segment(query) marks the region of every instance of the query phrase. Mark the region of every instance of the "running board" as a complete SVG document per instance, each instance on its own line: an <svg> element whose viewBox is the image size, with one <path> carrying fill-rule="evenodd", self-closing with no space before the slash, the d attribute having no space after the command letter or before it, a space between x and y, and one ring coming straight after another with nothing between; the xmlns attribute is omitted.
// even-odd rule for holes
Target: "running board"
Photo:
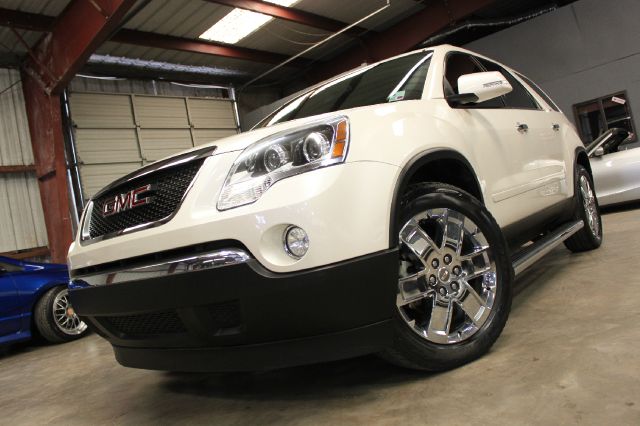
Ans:
<svg viewBox="0 0 640 426"><path fill-rule="evenodd" d="M513 263L513 268L516 275L520 274L560 244L584 227L584 223L581 219L564 225L558 228L551 233L543 237L529 246L525 248L514 256Z"/></svg>

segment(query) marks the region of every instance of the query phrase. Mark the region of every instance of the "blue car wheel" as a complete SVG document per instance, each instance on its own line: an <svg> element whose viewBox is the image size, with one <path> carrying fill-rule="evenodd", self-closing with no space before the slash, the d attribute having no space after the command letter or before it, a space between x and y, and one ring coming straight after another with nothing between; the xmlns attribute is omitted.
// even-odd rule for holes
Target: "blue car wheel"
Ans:
<svg viewBox="0 0 640 426"><path fill-rule="evenodd" d="M67 286L58 286L51 289L44 294L37 303L34 313L34 318L36 326L41 335L50 342L55 343L66 342L80 338L87 333L87 325L78 317L69 300Z"/></svg>

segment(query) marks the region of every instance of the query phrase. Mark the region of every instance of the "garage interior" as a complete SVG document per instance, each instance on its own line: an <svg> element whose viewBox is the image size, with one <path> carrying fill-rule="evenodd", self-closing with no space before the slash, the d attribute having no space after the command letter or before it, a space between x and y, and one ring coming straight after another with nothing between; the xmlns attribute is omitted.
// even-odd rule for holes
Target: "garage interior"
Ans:
<svg viewBox="0 0 640 426"><path fill-rule="evenodd" d="M14 258L63 263L85 203L100 189L121 176L169 155L247 130L299 91L353 68L422 47L447 43L464 47L503 62L536 81L574 123L585 145L609 128L620 127L636 133L633 111L640 107L640 34L636 30L640 4L633 0L610 1L462 0L297 0L0 0L0 254ZM15 424L195 423L236 424L350 424L429 423L638 424L640 420L640 329L634 321L640 314L635 264L640 238L636 204L604 210L605 241L599 251L573 255L561 247L517 279L512 313L501 338L487 355L472 364L441 374L418 373L391 366L374 356L251 374L179 374L127 369L117 364L109 344L94 334L65 345L47 345L37 339L0 348L0 404L4 422ZM201 37L230 13L255 13L263 24L240 39L207 40ZM608 115L607 99L624 99L624 109Z"/></svg>

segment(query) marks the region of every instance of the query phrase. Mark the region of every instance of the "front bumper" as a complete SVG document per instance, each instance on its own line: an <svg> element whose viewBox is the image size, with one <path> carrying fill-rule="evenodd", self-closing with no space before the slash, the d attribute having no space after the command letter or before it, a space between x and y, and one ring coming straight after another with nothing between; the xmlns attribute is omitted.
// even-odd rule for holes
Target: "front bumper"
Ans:
<svg viewBox="0 0 640 426"><path fill-rule="evenodd" d="M94 243L83 243L78 239L71 245L68 257L70 271L154 253L216 241L231 240L239 241L264 268L277 273L286 273L315 268L383 250L389 248L389 220L395 183L399 171L397 167L382 163L368 162L347 163L324 168L278 181L255 203L224 211L218 211L216 205L222 184L238 153L232 152L209 157L200 170L191 189L173 218L165 223ZM301 259L297 260L286 254L282 244L283 233L289 225L299 226L307 232L310 242L309 252Z"/></svg>
<svg viewBox="0 0 640 426"><path fill-rule="evenodd" d="M97 332L112 343L118 361L125 366L141 368L180 371L246 371L275 368L345 358L379 351L391 342L391 319L395 306L397 271L397 251L392 249L317 268L289 273L272 273L251 257L239 263L205 268L175 269L165 274L155 274L149 270L134 269L125 282L118 282L118 272L100 271L100 276L112 277L100 285L91 286L86 283L91 279L74 278L70 297L76 310Z"/></svg>

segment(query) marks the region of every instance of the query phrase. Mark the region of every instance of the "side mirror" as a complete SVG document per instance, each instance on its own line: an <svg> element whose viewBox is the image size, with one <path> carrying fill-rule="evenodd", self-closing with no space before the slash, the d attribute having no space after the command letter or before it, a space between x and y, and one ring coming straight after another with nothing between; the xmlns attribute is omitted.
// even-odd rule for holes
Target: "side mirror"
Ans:
<svg viewBox="0 0 640 426"><path fill-rule="evenodd" d="M601 146L600 146L593 152L592 157L602 157L605 153L604 148Z"/></svg>
<svg viewBox="0 0 640 426"><path fill-rule="evenodd" d="M458 94L448 96L447 100L451 102L460 104L479 103L499 97L512 91L513 89L511 85L501 72L495 71L490 72L484 72L461 75L458 79Z"/></svg>

